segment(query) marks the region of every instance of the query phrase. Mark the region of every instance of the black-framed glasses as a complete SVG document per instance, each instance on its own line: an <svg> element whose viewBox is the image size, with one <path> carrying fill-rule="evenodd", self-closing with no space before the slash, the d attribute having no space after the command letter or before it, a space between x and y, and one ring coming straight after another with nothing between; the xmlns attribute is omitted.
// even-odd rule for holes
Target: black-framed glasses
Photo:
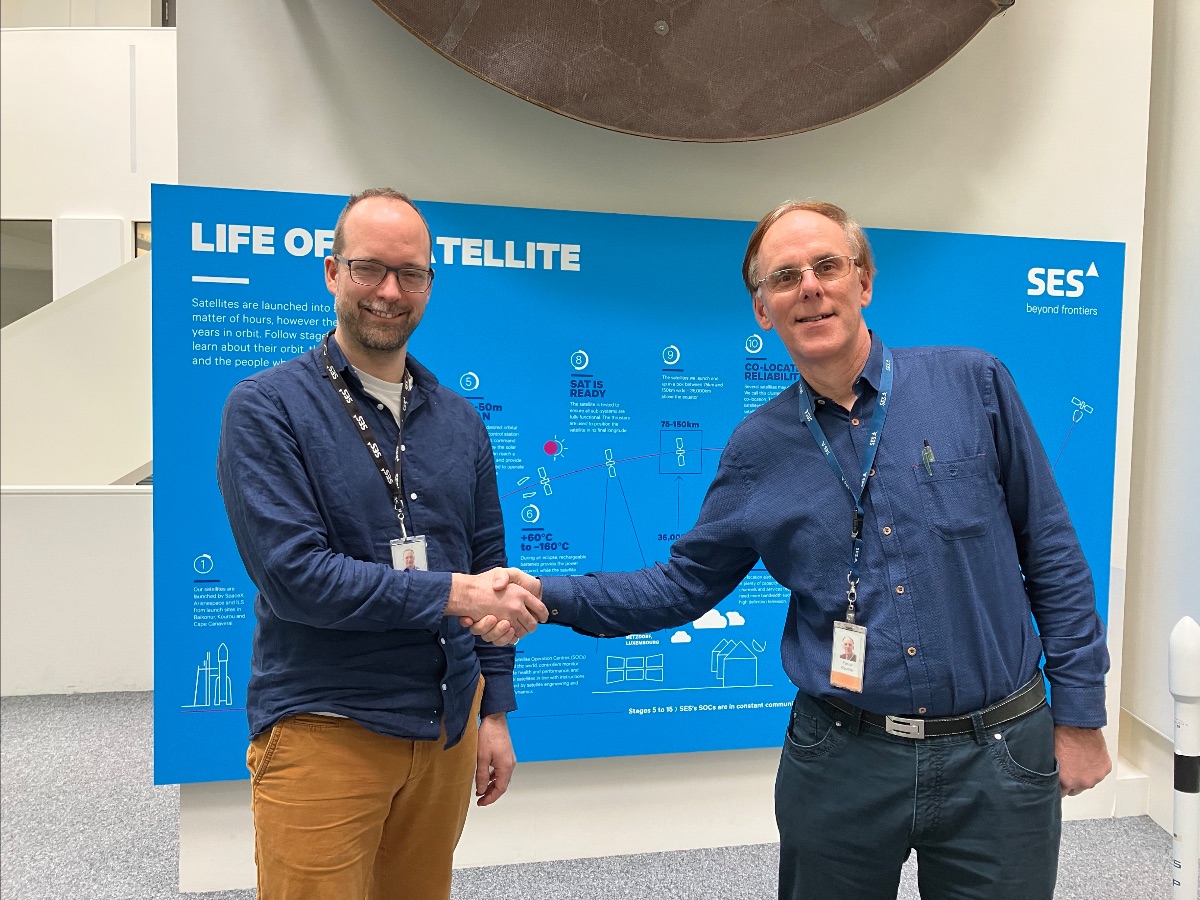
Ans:
<svg viewBox="0 0 1200 900"><path fill-rule="evenodd" d="M819 280L827 282L837 280L846 276L849 272L852 265L858 265L858 259L842 255L821 259L810 266L799 268L784 268L771 273L758 281L756 287L766 285L770 293L782 293L796 289L801 284L805 271L812 271Z"/></svg>
<svg viewBox="0 0 1200 900"><path fill-rule="evenodd" d="M389 267L371 259L348 259L341 255L334 253L333 258L347 266L351 279L361 286L374 287L383 282L389 272L395 273L400 289L410 293L425 293L430 288L434 275L434 270L417 267Z"/></svg>

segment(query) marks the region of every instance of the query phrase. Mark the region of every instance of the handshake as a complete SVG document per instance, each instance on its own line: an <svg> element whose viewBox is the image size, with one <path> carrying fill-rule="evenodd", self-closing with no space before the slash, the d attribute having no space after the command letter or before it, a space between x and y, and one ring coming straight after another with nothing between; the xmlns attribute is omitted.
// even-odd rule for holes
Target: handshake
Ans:
<svg viewBox="0 0 1200 900"><path fill-rule="evenodd" d="M532 633L538 624L547 622L548 612L541 600L541 585L538 579L515 568L496 568L488 572L477 575L454 574L445 614L457 616L463 626L469 627L472 633L497 646L515 644L518 639Z"/></svg>

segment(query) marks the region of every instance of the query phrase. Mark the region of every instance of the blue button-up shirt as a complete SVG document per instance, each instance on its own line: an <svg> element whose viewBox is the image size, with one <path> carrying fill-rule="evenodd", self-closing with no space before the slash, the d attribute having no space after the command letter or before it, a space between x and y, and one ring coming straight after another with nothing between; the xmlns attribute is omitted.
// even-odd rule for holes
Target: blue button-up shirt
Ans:
<svg viewBox="0 0 1200 900"><path fill-rule="evenodd" d="M543 578L543 595L554 621L586 633L607 636L674 627L697 618L731 592L758 561L792 594L781 643L783 667L800 690L817 697L836 697L878 714L944 716L977 711L1013 693L1035 674L1043 651L1056 724L1095 728L1105 723L1104 676L1109 664L1102 623L1096 611L1093 582L1041 443L1005 366L985 352L963 348L914 348L894 350L894 381L887 419L864 498L865 522L855 621L867 628L864 687L860 695L829 684L833 623L845 617L854 504L801 419L795 384L749 416L733 431L694 528L674 544L669 561L637 572ZM856 482L880 382L883 345L873 335L871 355L855 385L857 400L849 413L829 398L817 398L816 416L843 469ZM927 440L936 457L927 471L920 452Z"/></svg>
<svg viewBox="0 0 1200 900"><path fill-rule="evenodd" d="M394 570L389 541L402 536L389 491L322 365L319 347L293 360L250 377L234 387L224 410L217 473L232 530L248 574L257 587L255 628L247 707L251 735L260 733L284 716L307 711L342 714L380 733L411 739L437 740L444 720L448 747L462 737L480 671L486 678L482 714L515 710L512 648L491 648L444 614L453 572L476 573L507 564L491 442L476 410L409 355L413 386L404 421L401 475L408 533L426 535L429 572ZM389 410L368 396L334 340L329 340L330 359L346 380L388 459L394 459L399 429Z"/></svg>

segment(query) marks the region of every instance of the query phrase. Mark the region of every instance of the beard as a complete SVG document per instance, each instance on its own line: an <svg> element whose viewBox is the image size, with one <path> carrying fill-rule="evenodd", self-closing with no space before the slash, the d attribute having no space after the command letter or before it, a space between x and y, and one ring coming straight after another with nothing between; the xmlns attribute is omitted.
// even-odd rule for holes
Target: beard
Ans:
<svg viewBox="0 0 1200 900"><path fill-rule="evenodd" d="M338 324L345 333L364 349L377 352L393 352L404 348L420 321L423 310L408 306L404 313L391 320L379 320L359 307L359 303L337 296L335 306Z"/></svg>

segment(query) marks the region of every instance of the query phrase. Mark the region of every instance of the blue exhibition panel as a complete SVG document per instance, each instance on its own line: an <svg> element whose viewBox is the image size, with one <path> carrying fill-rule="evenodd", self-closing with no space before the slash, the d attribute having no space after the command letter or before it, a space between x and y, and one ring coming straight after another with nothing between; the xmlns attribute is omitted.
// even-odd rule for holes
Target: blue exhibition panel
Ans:
<svg viewBox="0 0 1200 900"><path fill-rule="evenodd" d="M671 542L693 522L728 435L743 416L790 384L796 373L777 338L758 329L738 273L752 223L544 210L421 202L432 229L437 275L430 306L409 350L477 407L493 439L511 563L541 575L637 568L666 558ZM215 481L215 455L223 400L237 380L313 347L333 325L332 299L324 287L322 265L344 197L155 185L153 277L155 528L155 776L158 784L245 778L245 686L248 678L254 590L239 561ZM879 274L867 320L890 346L950 344L980 346L1000 356L1012 371L1052 462L1095 576L1101 615L1107 612L1124 248L1121 244L872 229ZM547 627L520 643L515 675L520 710L509 717L519 758L530 760L776 746L794 692L781 668L778 646L788 595L763 571L756 570L718 608L683 629L602 641Z"/></svg>

